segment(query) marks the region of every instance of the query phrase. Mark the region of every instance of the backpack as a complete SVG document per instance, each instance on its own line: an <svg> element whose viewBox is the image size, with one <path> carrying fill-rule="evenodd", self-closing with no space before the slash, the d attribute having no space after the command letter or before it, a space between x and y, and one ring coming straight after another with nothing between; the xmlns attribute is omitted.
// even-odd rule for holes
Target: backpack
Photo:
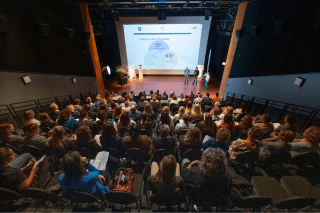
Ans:
<svg viewBox="0 0 320 213"><path fill-rule="evenodd" d="M115 190L129 192L133 192L134 188L133 182L134 180L133 172L132 168L119 168L116 173L115 177L110 181L110 188L111 190Z"/></svg>

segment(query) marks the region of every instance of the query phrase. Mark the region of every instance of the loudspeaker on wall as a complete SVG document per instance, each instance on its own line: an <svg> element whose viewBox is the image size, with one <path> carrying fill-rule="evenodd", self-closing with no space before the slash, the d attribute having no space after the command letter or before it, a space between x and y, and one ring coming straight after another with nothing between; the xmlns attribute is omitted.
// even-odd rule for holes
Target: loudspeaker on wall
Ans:
<svg viewBox="0 0 320 213"><path fill-rule="evenodd" d="M251 29L251 36L260 36L262 33L262 29L264 28L260 25L256 26L252 26Z"/></svg>
<svg viewBox="0 0 320 213"><path fill-rule="evenodd" d="M287 18L287 19L282 21L278 21L274 22L274 33L277 34L288 33L290 31L290 27L291 28L293 23L293 19L291 19Z"/></svg>
<svg viewBox="0 0 320 213"><path fill-rule="evenodd" d="M49 36L49 25L47 24L42 23L38 23L38 27L40 31L40 35L41 37L45 37Z"/></svg>
<svg viewBox="0 0 320 213"><path fill-rule="evenodd" d="M0 16L0 33L4 33L8 31L8 20L6 16Z"/></svg>
<svg viewBox="0 0 320 213"><path fill-rule="evenodd" d="M245 29L238 29L240 30L236 30L236 36L239 38L243 37Z"/></svg>

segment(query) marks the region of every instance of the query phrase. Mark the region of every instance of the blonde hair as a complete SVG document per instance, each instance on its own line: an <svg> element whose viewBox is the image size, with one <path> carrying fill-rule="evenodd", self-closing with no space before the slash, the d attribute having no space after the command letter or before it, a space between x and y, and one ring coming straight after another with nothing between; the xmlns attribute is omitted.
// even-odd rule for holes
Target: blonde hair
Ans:
<svg viewBox="0 0 320 213"><path fill-rule="evenodd" d="M193 107L192 112L194 116L198 116L201 115L201 108L200 104L195 104Z"/></svg>

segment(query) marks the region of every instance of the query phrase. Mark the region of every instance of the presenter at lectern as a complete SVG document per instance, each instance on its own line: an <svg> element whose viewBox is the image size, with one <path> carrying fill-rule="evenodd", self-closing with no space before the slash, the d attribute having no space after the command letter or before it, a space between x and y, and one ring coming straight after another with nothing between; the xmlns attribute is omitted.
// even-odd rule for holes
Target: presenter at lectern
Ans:
<svg viewBox="0 0 320 213"><path fill-rule="evenodd" d="M139 80L143 79L142 65L139 65Z"/></svg>
<svg viewBox="0 0 320 213"><path fill-rule="evenodd" d="M188 65L184 71L185 81L184 85L185 84L187 83L188 85L188 79L190 72L190 70L188 69Z"/></svg>

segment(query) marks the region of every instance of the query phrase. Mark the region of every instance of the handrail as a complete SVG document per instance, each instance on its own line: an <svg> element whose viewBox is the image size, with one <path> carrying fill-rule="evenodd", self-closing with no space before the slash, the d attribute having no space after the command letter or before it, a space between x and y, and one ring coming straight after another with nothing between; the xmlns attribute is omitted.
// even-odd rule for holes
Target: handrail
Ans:
<svg viewBox="0 0 320 213"><path fill-rule="evenodd" d="M261 98L250 96L246 96L246 95L229 92L228 91L226 98L228 97L231 98L231 105L234 101L236 97L239 101L239 107L242 101L248 102L248 106L247 111L249 114L252 110L252 108L254 103L259 104L258 101L263 101L262 105L263 105L262 109L260 113L261 114L263 114L268 107L275 108L276 108L282 111L281 112L278 117L277 116L276 122L280 122L285 114L289 112L302 115L307 114L306 116L308 116L305 121L302 125L299 131L300 133L305 129L307 128L310 123L320 111L317 109L294 104L286 103L279 101L272 100ZM243 98L247 99L249 100L243 100L245 99ZM242 98L237 98L240 97ZM303 113L298 113L301 112Z"/></svg>

